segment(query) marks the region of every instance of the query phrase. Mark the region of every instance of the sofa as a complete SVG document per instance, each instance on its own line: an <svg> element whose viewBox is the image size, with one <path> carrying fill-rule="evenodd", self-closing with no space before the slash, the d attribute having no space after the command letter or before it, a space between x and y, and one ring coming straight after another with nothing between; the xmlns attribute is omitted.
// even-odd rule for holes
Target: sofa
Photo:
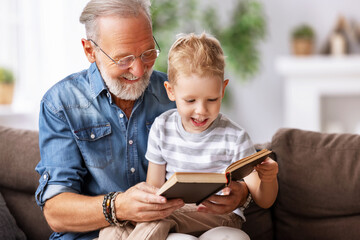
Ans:
<svg viewBox="0 0 360 240"><path fill-rule="evenodd" d="M20 239L37 240L48 239L52 231L47 224L40 208L37 206L34 195L38 184L39 176L35 171L35 167L40 160L40 156L38 142L38 132L34 131L11 128L0 126L0 220L0 239Z"/></svg>
<svg viewBox="0 0 360 240"><path fill-rule="evenodd" d="M275 204L269 209L261 209L255 203L251 203L249 208L244 211L247 219L242 228L254 240L284 239L288 240L297 239L342 239L351 240L360 239L360 135L350 134L326 134L295 129L279 129L274 135L270 142L256 145L260 148L272 149L274 153L273 158L279 163L279 193ZM41 211L36 204L34 194L38 184L39 175L33 170L40 159L38 144L38 132L34 131L0 127L0 239L33 239L40 240L49 238L51 231Z"/></svg>

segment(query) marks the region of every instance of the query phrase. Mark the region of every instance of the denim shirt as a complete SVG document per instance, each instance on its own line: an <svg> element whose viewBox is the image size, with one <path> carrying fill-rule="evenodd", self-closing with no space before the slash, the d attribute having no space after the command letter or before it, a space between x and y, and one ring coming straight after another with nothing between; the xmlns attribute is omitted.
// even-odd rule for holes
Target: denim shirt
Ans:
<svg viewBox="0 0 360 240"><path fill-rule="evenodd" d="M176 106L168 98L163 84L167 79L166 74L155 71L152 73L149 85L143 94L135 103L129 120L123 111L114 103L95 63L92 63L89 69L71 75L54 85L44 96L41 102L39 122L39 140L41 159L35 170L40 174L39 186L35 194L37 204L42 208L46 200L64 192L72 192L90 196L94 196L114 191L125 191L133 185L146 180L146 176L148 163L145 156L149 131L154 119L163 112ZM50 239L91 239L98 236L98 231L88 233L54 233Z"/></svg>

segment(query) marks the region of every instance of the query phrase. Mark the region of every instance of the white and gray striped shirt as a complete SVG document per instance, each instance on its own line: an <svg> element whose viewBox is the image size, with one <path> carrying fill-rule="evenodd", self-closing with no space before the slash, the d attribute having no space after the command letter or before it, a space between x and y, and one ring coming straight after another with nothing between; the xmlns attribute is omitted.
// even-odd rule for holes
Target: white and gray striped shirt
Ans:
<svg viewBox="0 0 360 240"><path fill-rule="evenodd" d="M186 132L181 123L181 118L175 108L164 113L155 119L150 131L146 156L148 160L156 164L166 164L166 178L169 179L174 172L216 172L223 173L228 165L235 161L255 153L255 148L246 131L221 113L211 125L208 129L200 133L192 133Z"/></svg>

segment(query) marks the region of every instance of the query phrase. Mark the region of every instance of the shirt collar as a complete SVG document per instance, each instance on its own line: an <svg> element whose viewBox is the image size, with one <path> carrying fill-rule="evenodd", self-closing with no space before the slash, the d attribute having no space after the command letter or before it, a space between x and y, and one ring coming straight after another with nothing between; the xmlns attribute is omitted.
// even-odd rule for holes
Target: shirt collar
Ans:
<svg viewBox="0 0 360 240"><path fill-rule="evenodd" d="M95 62L91 64L89 70L88 68L88 73L91 91L92 91L92 97L94 98L98 96L101 92L105 90L107 91L107 88L105 84L97 66Z"/></svg>

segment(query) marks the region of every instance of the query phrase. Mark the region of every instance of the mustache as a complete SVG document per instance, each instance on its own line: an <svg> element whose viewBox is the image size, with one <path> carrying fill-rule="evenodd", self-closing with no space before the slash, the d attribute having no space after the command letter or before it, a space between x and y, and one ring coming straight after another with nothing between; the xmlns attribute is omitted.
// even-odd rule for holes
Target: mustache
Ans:
<svg viewBox="0 0 360 240"><path fill-rule="evenodd" d="M138 78L138 77L130 73L125 73L119 76L122 78L126 78L126 79L131 81L139 79ZM145 71L143 76L142 75L142 79L144 77L147 77L148 73L149 72Z"/></svg>

